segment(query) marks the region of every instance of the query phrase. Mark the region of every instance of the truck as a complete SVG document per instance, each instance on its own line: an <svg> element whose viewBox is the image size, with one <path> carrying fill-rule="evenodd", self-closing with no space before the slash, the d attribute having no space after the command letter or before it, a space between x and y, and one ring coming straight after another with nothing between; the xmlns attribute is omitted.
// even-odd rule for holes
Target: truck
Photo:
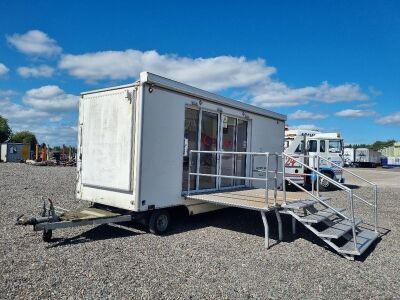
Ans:
<svg viewBox="0 0 400 300"><path fill-rule="evenodd" d="M288 154L314 169L319 169L325 175L341 183L345 181L341 168L344 164L343 153L343 140L338 132L327 133L311 130L293 130L287 129L285 132L285 139L284 152ZM307 176L307 173L311 173L306 168L292 159L286 159L285 164L286 175L298 184L303 185L311 184L312 176ZM332 190L333 184L323 178L320 178L319 187L324 190Z"/></svg>
<svg viewBox="0 0 400 300"><path fill-rule="evenodd" d="M357 148L355 151L355 163L354 161L355 166L360 167L370 167L375 168L381 164L381 153L377 151L371 149L365 148Z"/></svg>
<svg viewBox="0 0 400 300"><path fill-rule="evenodd" d="M354 165L355 159L355 148L345 147L344 150L344 156L343 154L344 162L344 166L349 167Z"/></svg>

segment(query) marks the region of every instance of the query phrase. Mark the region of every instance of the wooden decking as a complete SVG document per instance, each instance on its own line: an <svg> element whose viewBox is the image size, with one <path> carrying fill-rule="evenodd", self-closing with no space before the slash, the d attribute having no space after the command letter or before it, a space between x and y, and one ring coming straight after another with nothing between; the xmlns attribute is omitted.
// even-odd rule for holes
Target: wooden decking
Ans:
<svg viewBox="0 0 400 300"><path fill-rule="evenodd" d="M274 191L269 189L268 202L268 206L266 205L265 198L265 189L254 189L246 188L248 189L230 190L197 194L191 194L185 198L190 199L228 206L244 208L248 209L268 211L276 207L274 204ZM309 199L311 197L304 192L292 192L286 191L286 202ZM278 206L283 203L283 191L277 191L277 196L276 203Z"/></svg>

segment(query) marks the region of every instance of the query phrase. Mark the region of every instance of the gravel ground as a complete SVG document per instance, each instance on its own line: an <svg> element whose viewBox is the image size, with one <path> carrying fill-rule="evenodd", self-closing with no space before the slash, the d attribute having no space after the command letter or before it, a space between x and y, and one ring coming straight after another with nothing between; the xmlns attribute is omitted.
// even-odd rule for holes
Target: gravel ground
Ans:
<svg viewBox="0 0 400 300"><path fill-rule="evenodd" d="M161 298L170 299L187 298L200 299L208 298L237 299L294 298L299 299L400 298L400 188L380 188L380 230L382 237L371 250L354 262L349 261L326 248L320 241L299 225L297 236L290 235L290 218L283 217L285 240L272 246L268 251L263 248L263 227L259 213L232 208L192 217L176 220L169 235L161 237L148 234L138 225L119 226L115 225L91 226L55 231L54 241L49 244L42 242L40 233L34 233L30 227L14 226L16 216L21 213L38 214L41 195L55 199L58 205L73 209L82 204L74 200L75 169L67 167L37 167L20 164L4 164L0 165L0 213L1 229L0 252L0 299L41 299L45 298L70 299L88 298L139 299ZM270 215L272 240L277 238L275 217ZM360 205L359 209L360 215L366 215L369 211ZM367 193L364 187L356 191L361 194Z"/></svg>

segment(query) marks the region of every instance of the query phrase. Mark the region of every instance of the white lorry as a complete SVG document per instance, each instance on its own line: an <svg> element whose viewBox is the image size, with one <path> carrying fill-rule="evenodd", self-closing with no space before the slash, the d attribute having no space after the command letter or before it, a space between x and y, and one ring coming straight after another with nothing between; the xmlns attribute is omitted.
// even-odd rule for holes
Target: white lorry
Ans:
<svg viewBox="0 0 400 300"><path fill-rule="evenodd" d="M338 133L322 133L318 131L306 130L285 130L285 153L290 155L314 169L318 169L318 159L319 161L319 169L322 173L343 184L344 179L342 170L336 166L344 167L343 152L343 140ZM285 162L285 168L286 176L290 178L298 184L303 185L310 184L311 180L310 176L303 175L311 172L308 169L302 166L294 160L288 159ZM321 178L319 183L321 188L325 190L332 190L333 184ZM331 164L330 162L334 163L336 165Z"/></svg>
<svg viewBox="0 0 400 300"><path fill-rule="evenodd" d="M355 162L354 164L358 167L374 167L372 168L379 166L381 163L381 153L377 151L371 149L365 148L357 148L355 151Z"/></svg>
<svg viewBox="0 0 400 300"><path fill-rule="evenodd" d="M344 156L343 154L344 160L344 166L349 167L354 165L355 159L355 148L351 148L347 147L348 148L344 148Z"/></svg>

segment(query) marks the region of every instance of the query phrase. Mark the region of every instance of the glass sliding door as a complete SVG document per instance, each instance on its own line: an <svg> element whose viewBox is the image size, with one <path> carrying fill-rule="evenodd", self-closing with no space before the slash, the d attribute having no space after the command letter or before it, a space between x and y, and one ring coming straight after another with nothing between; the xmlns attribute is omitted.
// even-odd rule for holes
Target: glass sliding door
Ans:
<svg viewBox="0 0 400 300"><path fill-rule="evenodd" d="M246 152L247 150L247 136L248 122L244 120L239 119L237 120L236 145L236 151L239 152ZM236 155L235 168L235 176L241 176L245 177L246 175L246 155L242 155L238 154L240 155ZM239 179L235 179L235 185L245 185L245 180Z"/></svg>
<svg viewBox="0 0 400 300"><path fill-rule="evenodd" d="M183 152L183 167L182 190L186 191L188 187L188 180L189 158L189 154L190 150L198 150L199 119L199 110L189 108L186 108L185 111L184 147ZM191 168L191 172L197 172L197 152L192 154ZM196 176L190 176L190 189L195 191L196 187Z"/></svg>
<svg viewBox="0 0 400 300"><path fill-rule="evenodd" d="M205 111L203 110L201 120L201 135L200 150L205 151L218 151L218 114ZM217 174L217 155L212 153L211 154L205 153L200 154L199 164L200 168L199 169L200 173L209 174ZM216 177L200 176L199 179L199 189L216 189Z"/></svg>
<svg viewBox="0 0 400 300"><path fill-rule="evenodd" d="M226 116L223 116L222 119L223 120L222 127L222 133L221 150L225 151L232 152L236 151L236 134L237 120L238 119ZM234 175L235 159L236 159L234 155L229 154L225 154L221 156L221 175L225 175L232 176ZM229 187L233 185L233 179L229 178L221 178L220 187Z"/></svg>
<svg viewBox="0 0 400 300"><path fill-rule="evenodd" d="M248 122L237 118L216 113L187 107L185 111L184 138L182 191L186 191L188 187L189 157L190 150L213 151L221 150L228 152L247 152L247 138ZM214 153L193 153L191 163L191 172L195 173L212 174L218 174L219 169L221 175L236 176L246 177L246 156L228 154L222 155L220 160L217 159L218 155ZM226 188L245 185L245 180L228 178L220 178L205 176L190 176L190 190L204 190Z"/></svg>

